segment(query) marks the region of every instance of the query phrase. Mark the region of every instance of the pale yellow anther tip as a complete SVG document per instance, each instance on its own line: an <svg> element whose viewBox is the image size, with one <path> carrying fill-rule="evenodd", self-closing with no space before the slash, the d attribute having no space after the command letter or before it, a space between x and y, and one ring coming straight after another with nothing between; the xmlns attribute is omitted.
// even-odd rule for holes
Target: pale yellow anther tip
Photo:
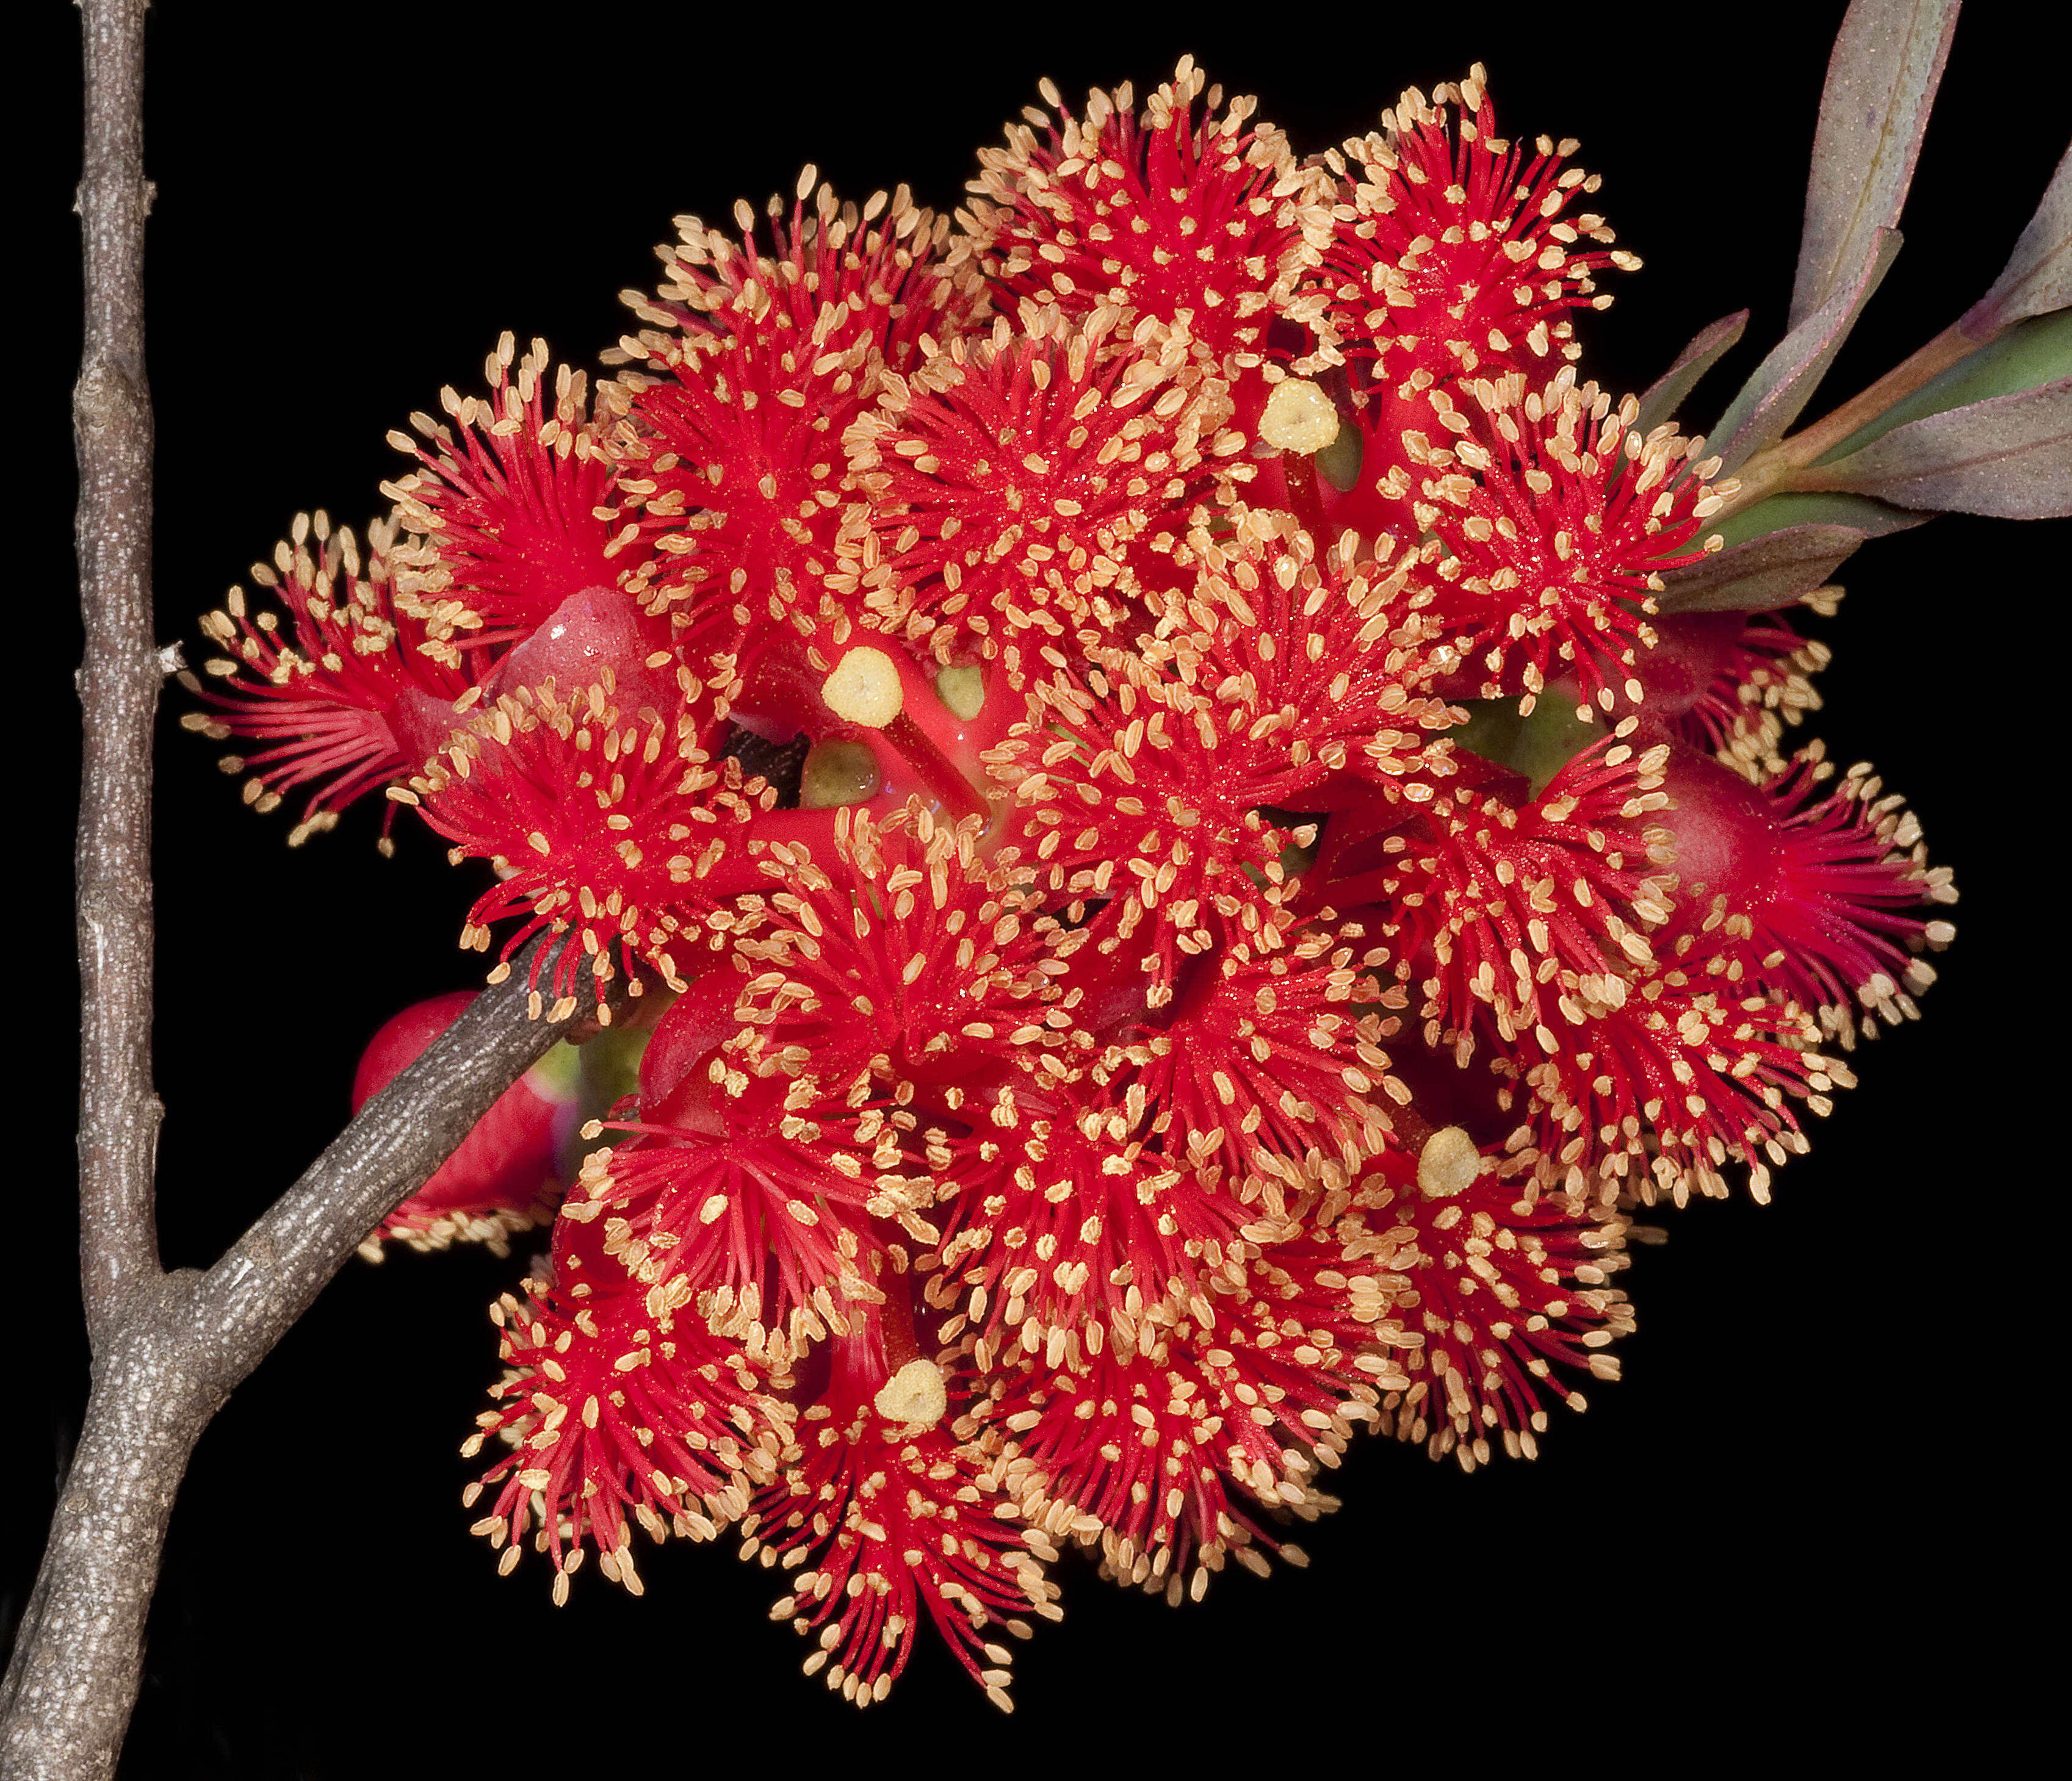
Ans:
<svg viewBox="0 0 2072 1781"><path fill-rule="evenodd" d="M1340 431L1340 419L1332 400L1318 384L1306 380L1288 379L1275 386L1258 425L1260 438L1270 447L1310 456L1333 444Z"/></svg>
<svg viewBox="0 0 2072 1781"><path fill-rule="evenodd" d="M974 665L947 667L939 671L935 681L935 691L944 706L960 720L968 721L976 717L985 707L985 690L982 669Z"/></svg>
<svg viewBox="0 0 2072 1781"><path fill-rule="evenodd" d="M932 1426L947 1413L948 1400L945 1381L940 1369L927 1359L917 1358L902 1365L878 1391L874 1400L874 1408L886 1421L910 1426Z"/></svg>
<svg viewBox="0 0 2072 1781"><path fill-rule="evenodd" d="M822 696L828 707L843 720L873 729L882 728L902 714L904 693L898 669L890 656L875 647L859 646L849 650L823 683Z"/></svg>
<svg viewBox="0 0 2072 1781"><path fill-rule="evenodd" d="M1481 1157L1478 1146L1466 1131L1457 1126L1448 1126L1434 1132L1424 1144L1417 1160L1417 1182L1421 1192L1428 1198L1449 1198L1459 1194L1473 1184L1481 1172Z"/></svg>

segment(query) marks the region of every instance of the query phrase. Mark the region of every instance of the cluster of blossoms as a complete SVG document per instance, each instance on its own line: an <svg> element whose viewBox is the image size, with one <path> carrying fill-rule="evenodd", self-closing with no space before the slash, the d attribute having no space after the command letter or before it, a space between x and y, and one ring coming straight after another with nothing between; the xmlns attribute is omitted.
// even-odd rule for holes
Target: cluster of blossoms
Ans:
<svg viewBox="0 0 2072 1781"><path fill-rule="evenodd" d="M447 395L365 546L318 518L257 573L278 605L216 613L207 733L244 737L251 801L306 798L297 839L376 787L499 874L462 938L509 962L532 935L536 1006L623 979L618 1021L650 1031L637 1081L564 1189L545 1158L454 1165L386 1229L424 1241L503 1234L551 1216L551 1252L495 1312L507 1370L469 1447L494 1462L469 1496L507 1568L536 1548L561 1598L584 1561L638 1590L634 1537L741 1533L844 1694L882 1699L926 1619L1002 1705L1011 1636L1059 1612L1046 1566L1079 1543L1117 1579L1182 1598L1232 1558L1257 1570L1330 1500L1318 1487L1356 1429L1388 1432L1470 1466L1535 1444L1633 1323L1616 1282L1633 1209L1768 1183L1840 1084L1856 1032L1912 1014L1954 893L1878 781L1787 745L1825 655L1777 615L1659 614L1663 575L1700 558L1732 485L1694 442L1577 378L1569 316L1622 267L1569 144L1501 138L1480 76L1400 101L1375 133L1307 161L1186 64L1139 105L1126 88L1013 125L953 220L894 197L845 205L813 176L730 235L687 218L603 383L501 343L479 396Z"/></svg>

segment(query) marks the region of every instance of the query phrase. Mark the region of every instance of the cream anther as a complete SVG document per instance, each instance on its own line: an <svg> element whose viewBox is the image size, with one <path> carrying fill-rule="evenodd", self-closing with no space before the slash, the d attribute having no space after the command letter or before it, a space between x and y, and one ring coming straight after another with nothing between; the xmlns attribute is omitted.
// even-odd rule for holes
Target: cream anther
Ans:
<svg viewBox="0 0 2072 1781"><path fill-rule="evenodd" d="M849 650L823 683L822 696L826 704L841 718L870 728L882 728L902 714L903 691L898 669L889 655L874 647L859 646Z"/></svg>
<svg viewBox="0 0 2072 1781"><path fill-rule="evenodd" d="M1318 384L1305 380L1288 379L1275 386L1259 423L1260 437L1266 444L1284 450L1311 456L1330 445L1338 435L1341 423L1334 404Z"/></svg>
<svg viewBox="0 0 2072 1781"><path fill-rule="evenodd" d="M873 1402L877 1413L889 1422L911 1426L934 1426L946 1414L948 1405L946 1385L942 1372L932 1361L919 1357L902 1365L878 1391Z"/></svg>
<svg viewBox="0 0 2072 1781"><path fill-rule="evenodd" d="M1434 1132L1424 1144L1418 1159L1417 1179L1420 1189L1427 1198L1453 1197L1470 1188L1480 1173L1482 1159L1478 1147L1466 1131L1457 1126L1448 1126Z"/></svg>

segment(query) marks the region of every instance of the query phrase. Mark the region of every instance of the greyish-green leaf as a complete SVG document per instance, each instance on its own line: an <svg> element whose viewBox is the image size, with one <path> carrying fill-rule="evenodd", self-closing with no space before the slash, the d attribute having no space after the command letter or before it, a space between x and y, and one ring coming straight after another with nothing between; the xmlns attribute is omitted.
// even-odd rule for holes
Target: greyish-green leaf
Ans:
<svg viewBox="0 0 2072 1781"><path fill-rule="evenodd" d="M1787 326L1794 330L1859 280L1877 252L1878 232L1897 225L1911 179L1934 94L1942 73L1959 10L1958 0L1852 0L1832 54L1815 142L1799 256Z"/></svg>
<svg viewBox="0 0 2072 1781"><path fill-rule="evenodd" d="M1745 308L1714 322L1696 335L1662 375L1641 396L1638 416L1633 429L1644 437L1657 425L1672 420L1694 387L1725 353L1740 340L1750 314Z"/></svg>
<svg viewBox="0 0 2072 1781"><path fill-rule="evenodd" d="M1816 472L1823 487L1868 494L1910 508L2015 519L2035 519L2072 515L2072 375L2032 388L1931 415L1886 433L1862 449Z"/></svg>
<svg viewBox="0 0 2072 1781"><path fill-rule="evenodd" d="M1790 527L1721 550L1695 564L1664 575L1664 591L1655 597L1659 610L1665 614L1703 611L1758 612L1786 607L1826 583L1835 571L1871 534L1847 524L1811 523ZM1911 523L1922 523L1918 516L1908 516Z"/></svg>
<svg viewBox="0 0 2072 1781"><path fill-rule="evenodd" d="M2072 310L2064 310L2018 322L1992 342L1955 363L1815 460L1816 466L1836 462L1896 428L1931 415L2040 386L2072 375Z"/></svg>
<svg viewBox="0 0 2072 1781"><path fill-rule="evenodd" d="M1864 306L1889 268L1902 240L1897 229L1879 231L1872 258L1856 280L1836 292L1823 306L1798 325L1762 361L1708 437L1709 449L1721 457L1723 473L1731 473L1754 453L1776 444L1809 401Z"/></svg>
<svg viewBox="0 0 2072 1781"><path fill-rule="evenodd" d="M1963 318L1959 325L1968 337L1984 339L2012 322L2072 306L2072 148L2059 161L2038 208L2019 239L2008 265L1984 298Z"/></svg>

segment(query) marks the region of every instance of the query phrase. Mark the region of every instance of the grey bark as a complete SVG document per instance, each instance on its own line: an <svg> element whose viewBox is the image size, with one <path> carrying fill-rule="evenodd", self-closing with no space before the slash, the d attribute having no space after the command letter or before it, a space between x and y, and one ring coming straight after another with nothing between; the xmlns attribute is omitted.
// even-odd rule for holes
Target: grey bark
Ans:
<svg viewBox="0 0 2072 1781"><path fill-rule="evenodd" d="M150 576L153 423L144 360L143 240L152 191L142 170L143 0L84 0L86 131L79 201L84 252L84 353L73 402L80 491L76 534L86 642L77 684L84 718L81 802L76 862L82 1011L80 1150L84 1224L96 1234L82 1258L88 1326L97 1351L130 1295L156 1278L160 1270L152 1218L154 1163L162 1109L153 1089L149 1051L152 1015L150 770L153 716L166 667L152 646Z"/></svg>
<svg viewBox="0 0 2072 1781"><path fill-rule="evenodd" d="M175 1494L196 1439L223 1401L298 1319L380 1218L432 1174L507 1086L578 1022L528 1020L527 963L519 963L508 982L482 995L421 1057L369 1103L302 1176L206 1274L187 1270L134 1284L95 1345L91 1394L80 1444L59 1499L51 1537L0 1696L0 1771L10 1781L73 1781L111 1774L139 1685L145 1623ZM586 963L577 1001L586 1012L590 983ZM99 1233L87 1224L82 1245L90 1254Z"/></svg>

